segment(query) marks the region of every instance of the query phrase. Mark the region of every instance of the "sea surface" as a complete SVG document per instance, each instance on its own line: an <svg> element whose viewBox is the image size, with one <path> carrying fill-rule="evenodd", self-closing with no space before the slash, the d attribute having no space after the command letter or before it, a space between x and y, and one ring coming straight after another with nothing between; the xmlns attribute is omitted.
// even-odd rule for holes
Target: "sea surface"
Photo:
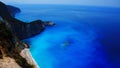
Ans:
<svg viewBox="0 0 120 68"><path fill-rule="evenodd" d="M110 7L105 7L87 6L67 5L32 5L28 4L30 5L15 5L18 6L20 8L22 12L16 15L16 19L17 18L25 22L29 22L40 19L40 20L45 21L51 21L55 23L57 25L50 27L51 26L47 26L45 30L41 33L37 35L25 40L29 41L30 45L30 50L33 56L40 67L41 68L120 68L120 8Z"/></svg>

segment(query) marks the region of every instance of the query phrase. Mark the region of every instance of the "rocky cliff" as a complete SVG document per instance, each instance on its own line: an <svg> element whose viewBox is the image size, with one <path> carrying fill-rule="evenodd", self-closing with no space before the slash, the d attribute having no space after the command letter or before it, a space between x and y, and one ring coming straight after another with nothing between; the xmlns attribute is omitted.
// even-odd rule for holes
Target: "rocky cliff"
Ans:
<svg viewBox="0 0 120 68"><path fill-rule="evenodd" d="M18 8L13 6L7 5L7 9L6 11L6 7L3 3L1 8L1 3L0 5L0 9L4 11L0 12L0 14L2 18L2 20L0 20L0 68L39 68L34 60L31 55L29 49L29 45L25 44L26 43L19 41L22 39L28 38L28 35L30 38L30 35L28 34L27 33L34 29L35 30L34 28L38 27L39 25L37 22L39 21L33 21L36 23L35 27L34 24L31 23L27 24L28 25L26 28L25 24L26 25L26 23L24 23L18 20L18 21L16 21L18 19L15 19L15 21L14 21L10 21L6 18L13 17L12 18L16 15L15 14L20 12L21 10ZM33 25L32 27L28 27L31 25ZM27 35L24 34L25 32ZM11 18L9 19L12 20ZM25 35L24 37L23 34ZM27 28L27 32L26 30ZM39 31L41 31L40 29ZM1 14L2 13L4 14Z"/></svg>
<svg viewBox="0 0 120 68"><path fill-rule="evenodd" d="M22 12L21 11L20 9L14 6L8 5L7 6L8 10L13 17L18 13Z"/></svg>
<svg viewBox="0 0 120 68"><path fill-rule="evenodd" d="M28 23L26 23L15 18L14 17L16 13L20 12L20 9L12 6L8 6L1 2L0 3L0 16L2 20L0 20L0 68L39 68L32 57L29 51L29 45L28 45L23 42L21 42L21 40L34 36L38 34L44 30L46 25L50 25L51 26L55 24L51 22L44 22L40 20L38 20Z"/></svg>
<svg viewBox="0 0 120 68"><path fill-rule="evenodd" d="M37 64L36 64L31 55L29 51L29 45L25 44L25 43L20 41L11 30L12 29L5 25L5 22L4 22L0 22L0 68L38 68Z"/></svg>
<svg viewBox="0 0 120 68"><path fill-rule="evenodd" d="M54 25L52 22L44 22L40 20L38 20L31 22L27 23L19 20L13 17L14 15L20 11L18 8L12 6L8 6L1 2L0 3L0 15L3 20L7 22L7 24L11 25L8 27L11 27L12 31L16 34L14 35L18 35L17 36L20 40L28 38L34 36L38 34L44 30L46 25L51 25L49 26Z"/></svg>

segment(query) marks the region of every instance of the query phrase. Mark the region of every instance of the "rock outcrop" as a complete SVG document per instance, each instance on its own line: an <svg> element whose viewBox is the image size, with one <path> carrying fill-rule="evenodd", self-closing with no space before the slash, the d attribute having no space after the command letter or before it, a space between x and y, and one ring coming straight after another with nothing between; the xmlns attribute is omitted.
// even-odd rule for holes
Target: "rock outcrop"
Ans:
<svg viewBox="0 0 120 68"><path fill-rule="evenodd" d="M12 6L6 6L4 3L0 2L0 17L2 18L2 22L0 19L0 68L39 68L34 60L31 55L29 51L29 45L25 44L26 43L19 41L26 38L28 38L35 35L39 33L43 30L44 30L44 28L45 24L40 20L34 21L30 23L28 23L28 24L19 20L14 18L13 16L17 13L21 11L17 8Z"/></svg>
<svg viewBox="0 0 120 68"><path fill-rule="evenodd" d="M50 22L46 22L46 23L40 20L38 20L28 23L26 23L15 18L14 17L16 13L20 12L21 11L17 8L12 6L8 6L1 2L0 3L0 16L2 19L2 21L0 21L0 68L39 68L32 57L29 51L29 45L28 45L23 42L21 42L21 40L34 36L38 34L44 30L46 25L54 25L54 23Z"/></svg>
<svg viewBox="0 0 120 68"><path fill-rule="evenodd" d="M52 22L44 22L40 20L38 20L31 22L27 23L19 20L13 17L17 10L20 11L14 7L10 7L11 6L7 7L7 5L3 4L5 3L0 2L0 15L4 21L9 22L6 24L9 24L12 30L15 34L16 36L17 34L17 37L21 40L28 38L29 38L38 34L44 30L46 25L51 25L49 26L54 25ZM8 12L8 8L11 9L12 8L13 11L15 8L16 11L15 12L11 12L10 9Z"/></svg>
<svg viewBox="0 0 120 68"><path fill-rule="evenodd" d="M37 64L36 64L31 55L29 51L29 45L25 44L25 43L20 41L11 30L12 29L5 25L5 22L4 22L0 22L0 68L38 68Z"/></svg>
<svg viewBox="0 0 120 68"><path fill-rule="evenodd" d="M21 12L22 11L18 8L14 6L8 5L7 6L8 10L10 14L14 17L16 14Z"/></svg>
<svg viewBox="0 0 120 68"><path fill-rule="evenodd" d="M42 21L38 20L36 21L34 21L30 23L26 23L16 22L6 22L7 25L11 25L8 27L11 27L12 30L19 39L22 40L28 38L29 38L38 34L42 32L45 28L45 26L44 26Z"/></svg>
<svg viewBox="0 0 120 68"><path fill-rule="evenodd" d="M4 59L0 59L0 68L21 68L15 61L13 58L7 57L2 58Z"/></svg>

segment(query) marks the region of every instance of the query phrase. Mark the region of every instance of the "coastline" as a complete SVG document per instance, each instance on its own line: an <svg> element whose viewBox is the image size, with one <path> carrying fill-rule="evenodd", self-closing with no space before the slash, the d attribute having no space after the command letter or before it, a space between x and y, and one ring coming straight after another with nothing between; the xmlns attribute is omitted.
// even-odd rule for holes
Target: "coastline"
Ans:
<svg viewBox="0 0 120 68"><path fill-rule="evenodd" d="M30 52L29 48L26 48L22 50L20 54L22 57L26 59L29 64L34 65L34 68L40 68L32 56L32 54Z"/></svg>
<svg viewBox="0 0 120 68"><path fill-rule="evenodd" d="M0 68L23 68L19 66L13 58L7 57L2 58L4 59L0 59ZM20 54L22 57L26 59L28 63L34 66L34 68L40 68L32 56L29 49L27 48L26 48L22 50Z"/></svg>

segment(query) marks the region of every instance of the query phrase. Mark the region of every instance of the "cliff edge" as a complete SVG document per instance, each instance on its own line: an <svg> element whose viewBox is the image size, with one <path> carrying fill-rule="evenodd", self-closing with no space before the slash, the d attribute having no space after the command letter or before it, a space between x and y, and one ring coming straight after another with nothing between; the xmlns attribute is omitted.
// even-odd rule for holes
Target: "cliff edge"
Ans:
<svg viewBox="0 0 120 68"><path fill-rule="evenodd" d="M17 37L11 30L11 28L9 28L5 23L7 22L0 21L0 68L39 68L32 57L29 51L29 45L24 43L25 42L21 42Z"/></svg>
<svg viewBox="0 0 120 68"><path fill-rule="evenodd" d="M2 2L0 2L0 13L1 19L9 23L12 30L19 39L22 40L28 38L29 38L38 34L42 32L45 28L45 26L53 26L54 24L54 23L47 21L48 22L44 22L41 20L37 20L30 22L27 23L15 18L14 17L15 14L21 11L20 10L20 9L16 7L10 6L7 5Z"/></svg>
<svg viewBox="0 0 120 68"><path fill-rule="evenodd" d="M0 1L0 18L1 16L0 25L0 68L39 68L36 63L32 57L32 55L30 53L29 48L30 50L29 45L28 45L21 41L22 40L28 38L29 38L38 34L42 32L45 28L45 26L51 26L55 25L54 23L47 21L49 22L43 22L42 20L38 20L31 22L27 23L19 20L15 18L14 19L15 14L20 12L20 9L16 7L12 6L5 5L5 4Z"/></svg>

